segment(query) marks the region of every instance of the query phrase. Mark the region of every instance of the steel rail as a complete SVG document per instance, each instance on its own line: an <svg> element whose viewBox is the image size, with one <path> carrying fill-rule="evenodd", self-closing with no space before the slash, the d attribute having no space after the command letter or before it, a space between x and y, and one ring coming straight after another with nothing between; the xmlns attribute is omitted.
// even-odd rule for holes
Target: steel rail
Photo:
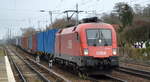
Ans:
<svg viewBox="0 0 150 82"><path fill-rule="evenodd" d="M131 64L139 66L148 67L150 67L150 65L149 65L145 63L146 64L132 62L130 61L131 62L127 61L126 62L124 61L119 61L120 63Z"/></svg>
<svg viewBox="0 0 150 82"><path fill-rule="evenodd" d="M117 77L115 77L109 74L102 74L102 75L107 77L111 79L116 81L117 82L128 82L125 80L121 79ZM88 77L87 80L89 80L93 82L99 82L100 80L101 79L96 79L93 77Z"/></svg>
<svg viewBox="0 0 150 82"><path fill-rule="evenodd" d="M117 77L115 77L109 74L104 74L105 76L115 80L118 82L128 82L125 80L121 79Z"/></svg>

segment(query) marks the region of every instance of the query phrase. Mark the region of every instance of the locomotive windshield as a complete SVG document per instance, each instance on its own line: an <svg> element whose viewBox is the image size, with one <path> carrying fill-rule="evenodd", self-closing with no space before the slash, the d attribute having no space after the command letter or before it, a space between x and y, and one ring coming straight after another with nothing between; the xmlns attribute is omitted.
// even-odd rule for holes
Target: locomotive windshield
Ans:
<svg viewBox="0 0 150 82"><path fill-rule="evenodd" d="M86 31L87 35L87 42L89 46L111 46L112 44L112 33L110 29L89 29Z"/></svg>

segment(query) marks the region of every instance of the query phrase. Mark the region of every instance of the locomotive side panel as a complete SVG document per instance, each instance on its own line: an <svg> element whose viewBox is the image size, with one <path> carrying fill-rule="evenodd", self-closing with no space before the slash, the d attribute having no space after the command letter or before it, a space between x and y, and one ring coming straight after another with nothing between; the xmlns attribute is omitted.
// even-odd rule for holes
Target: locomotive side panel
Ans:
<svg viewBox="0 0 150 82"><path fill-rule="evenodd" d="M56 48L54 49L56 49L55 53L55 57L61 59L71 62L78 63L80 63L81 55L81 50L80 52L81 49L80 42L81 41L77 40L77 34L73 32L73 33L62 34L61 36L61 34L57 34L56 41L56 45L55 43Z"/></svg>
<svg viewBox="0 0 150 82"><path fill-rule="evenodd" d="M79 42L76 38L76 34L75 33L71 33L69 34L61 35L61 39L62 37L61 42L61 54L63 54L73 56L80 56L80 46Z"/></svg>

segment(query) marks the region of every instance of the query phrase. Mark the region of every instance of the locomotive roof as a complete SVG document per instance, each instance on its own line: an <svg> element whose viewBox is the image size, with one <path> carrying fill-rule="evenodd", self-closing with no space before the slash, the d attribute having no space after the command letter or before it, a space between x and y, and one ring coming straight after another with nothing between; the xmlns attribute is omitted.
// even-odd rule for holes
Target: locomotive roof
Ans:
<svg viewBox="0 0 150 82"><path fill-rule="evenodd" d="M109 24L101 22L97 23L93 22L95 23L83 23L76 26L71 27L62 29L61 32L61 34L65 34L69 33L73 32L72 33L76 31L78 31L78 32L84 29L90 28L94 27L93 28L95 27L102 26L101 28L106 28L113 29L113 26Z"/></svg>

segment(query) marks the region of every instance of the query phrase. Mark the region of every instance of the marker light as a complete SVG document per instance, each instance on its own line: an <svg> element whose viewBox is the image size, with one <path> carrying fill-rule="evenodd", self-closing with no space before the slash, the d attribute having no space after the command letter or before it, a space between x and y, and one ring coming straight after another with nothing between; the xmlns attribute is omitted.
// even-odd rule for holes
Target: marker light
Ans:
<svg viewBox="0 0 150 82"><path fill-rule="evenodd" d="M117 55L117 49L115 48L113 48L113 55Z"/></svg>
<svg viewBox="0 0 150 82"><path fill-rule="evenodd" d="M88 53L88 48L84 48L84 55L86 55L87 57Z"/></svg>

